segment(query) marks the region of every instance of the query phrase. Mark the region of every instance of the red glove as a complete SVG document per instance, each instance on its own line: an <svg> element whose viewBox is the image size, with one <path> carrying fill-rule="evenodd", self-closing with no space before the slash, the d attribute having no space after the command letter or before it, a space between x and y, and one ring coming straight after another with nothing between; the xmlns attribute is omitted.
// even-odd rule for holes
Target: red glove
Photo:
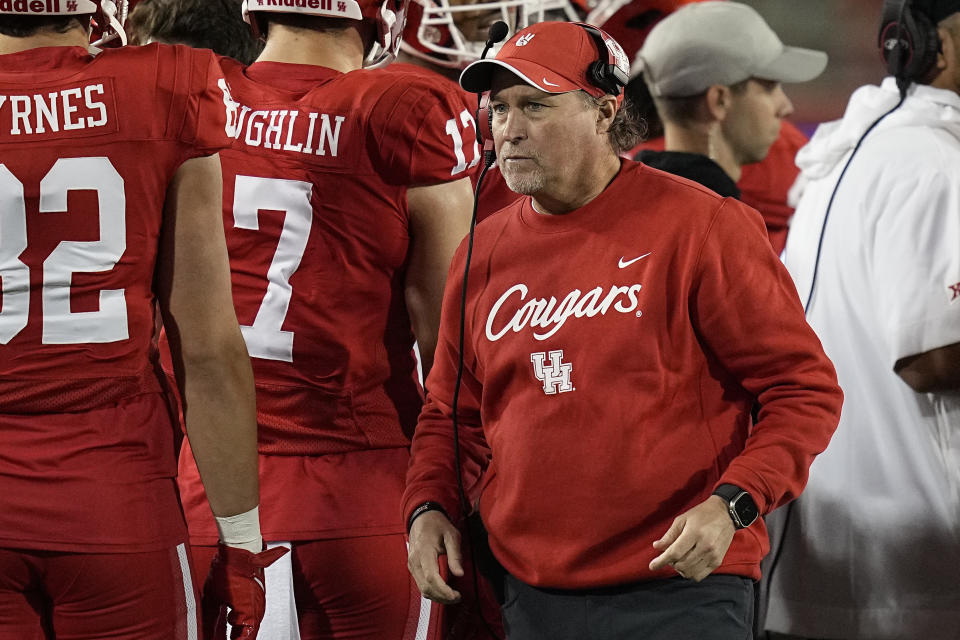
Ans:
<svg viewBox="0 0 960 640"><path fill-rule="evenodd" d="M220 543L204 585L202 606L203 616L204 637L213 640L225 639L227 622L232 626L231 640L255 640L265 612L265 594L264 569L290 550L284 547L277 547L254 554L245 550Z"/></svg>

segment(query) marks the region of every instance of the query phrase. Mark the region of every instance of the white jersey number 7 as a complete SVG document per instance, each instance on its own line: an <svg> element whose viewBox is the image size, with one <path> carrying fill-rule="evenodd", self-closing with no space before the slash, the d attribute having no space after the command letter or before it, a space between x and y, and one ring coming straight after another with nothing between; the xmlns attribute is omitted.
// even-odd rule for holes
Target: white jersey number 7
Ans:
<svg viewBox="0 0 960 640"><path fill-rule="evenodd" d="M234 196L234 227L240 229L259 230L259 210L283 211L285 217L277 248L267 273L268 286L252 325L240 327L251 357L289 362L293 361L293 332L282 329L289 307L293 291L289 279L298 269L307 246L312 224L313 212L311 201L313 185L308 182L237 175Z"/></svg>

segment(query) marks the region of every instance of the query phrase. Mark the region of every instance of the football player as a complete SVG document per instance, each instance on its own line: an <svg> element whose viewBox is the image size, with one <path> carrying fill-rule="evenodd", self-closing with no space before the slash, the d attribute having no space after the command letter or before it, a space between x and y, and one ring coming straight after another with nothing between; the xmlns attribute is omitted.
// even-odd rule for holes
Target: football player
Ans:
<svg viewBox="0 0 960 640"><path fill-rule="evenodd" d="M264 630L268 638L345 638L377 640L423 637L431 610L407 575L404 528L398 514L412 431L422 402L412 347L416 338L425 374L429 370L435 348L441 297L452 253L467 231L472 203L469 175L479 163L472 113L456 92L411 74L361 68L388 62L396 52L407 0L336 0L313 3L249 2L244 13L267 42L259 60L248 67L222 60L234 103L228 127L236 143L223 154L225 227L232 271L234 303L252 361L257 389L263 532L266 541L292 548L288 572L268 571L267 582L285 587L293 599L268 598ZM190 450L192 441L181 457L181 493L199 568L213 555L216 531Z"/></svg>
<svg viewBox="0 0 960 640"><path fill-rule="evenodd" d="M577 11L569 0L412 0L397 63L392 64L389 69L407 73L414 72L461 93L465 107L473 114L478 108L477 95L462 90L457 82L461 70L481 56L488 37L489 27L499 19L509 26L509 33L534 23L549 19L577 20ZM508 188L495 162L487 173L478 196L477 220L482 220L516 200L520 196Z"/></svg>
<svg viewBox="0 0 960 640"><path fill-rule="evenodd" d="M262 571L279 552L264 552L258 523L254 396L250 367L230 298L229 272L220 215L221 185L218 151L228 145L226 94L218 65L211 53L157 45L89 52L91 17L110 41L126 6L91 0L0 1L0 443L0 640L63 638L185 639L198 637L197 598L191 579L184 521L176 491L175 421L156 359L156 330L160 316L168 329L188 429L223 544L209 576L211 624L229 601L236 637L254 638L263 606Z"/></svg>

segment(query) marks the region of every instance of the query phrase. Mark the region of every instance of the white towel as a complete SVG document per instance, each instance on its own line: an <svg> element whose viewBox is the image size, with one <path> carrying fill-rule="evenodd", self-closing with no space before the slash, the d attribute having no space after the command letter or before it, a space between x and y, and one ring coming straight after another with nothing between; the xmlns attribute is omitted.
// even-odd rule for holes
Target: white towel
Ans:
<svg viewBox="0 0 960 640"><path fill-rule="evenodd" d="M292 553L287 553L265 569L266 607L265 615L258 636L258 640L300 640L292 572ZM267 546L273 548L281 546L291 549L291 542L271 542ZM228 624L227 638L231 630Z"/></svg>

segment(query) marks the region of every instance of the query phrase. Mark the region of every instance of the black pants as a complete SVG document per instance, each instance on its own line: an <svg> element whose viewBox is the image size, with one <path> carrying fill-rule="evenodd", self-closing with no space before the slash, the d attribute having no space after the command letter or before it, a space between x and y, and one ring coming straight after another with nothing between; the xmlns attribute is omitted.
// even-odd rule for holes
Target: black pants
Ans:
<svg viewBox="0 0 960 640"><path fill-rule="evenodd" d="M698 583L681 578L652 581L602 589L570 591L533 588L508 575L505 582L505 600L502 608L504 624L508 640L749 640L752 636L754 608L754 586L751 580L737 576L713 575Z"/></svg>

